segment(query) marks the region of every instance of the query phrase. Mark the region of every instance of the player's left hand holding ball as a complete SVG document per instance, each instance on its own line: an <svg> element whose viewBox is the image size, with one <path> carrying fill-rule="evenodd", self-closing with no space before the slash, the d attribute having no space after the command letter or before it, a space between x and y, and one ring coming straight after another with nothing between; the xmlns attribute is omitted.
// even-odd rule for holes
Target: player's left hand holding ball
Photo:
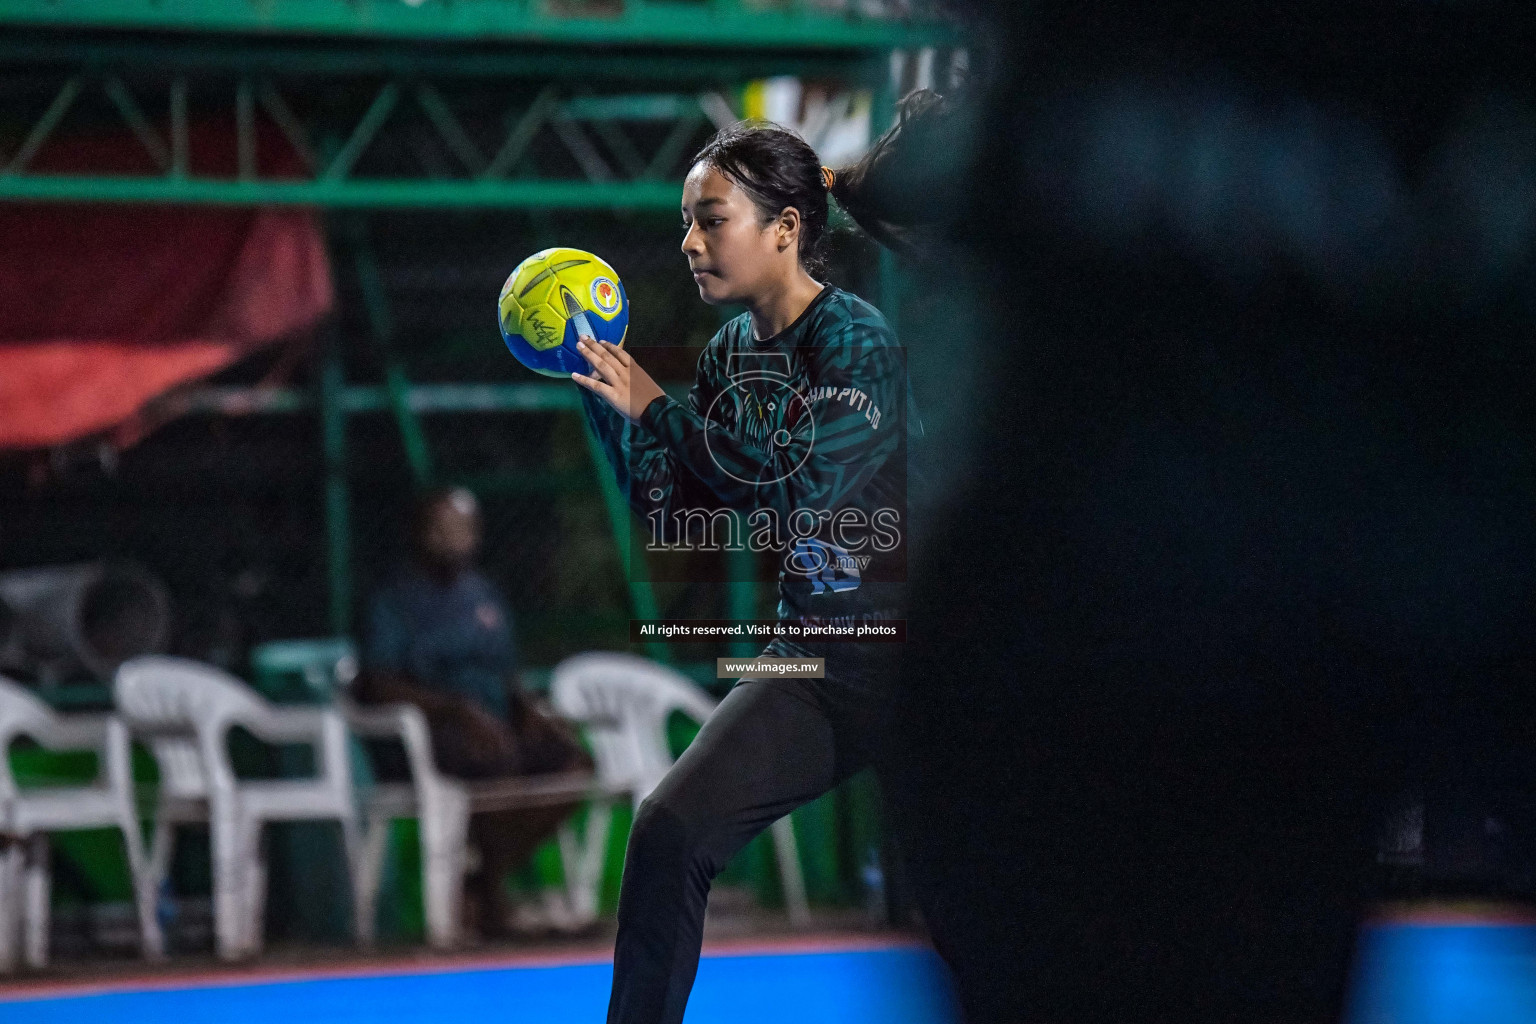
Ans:
<svg viewBox="0 0 1536 1024"><path fill-rule="evenodd" d="M583 336L578 340L577 349L592 364L588 375L572 373L572 379L601 397L630 422L636 422L650 402L664 393L646 371L636 363L629 353L618 346Z"/></svg>

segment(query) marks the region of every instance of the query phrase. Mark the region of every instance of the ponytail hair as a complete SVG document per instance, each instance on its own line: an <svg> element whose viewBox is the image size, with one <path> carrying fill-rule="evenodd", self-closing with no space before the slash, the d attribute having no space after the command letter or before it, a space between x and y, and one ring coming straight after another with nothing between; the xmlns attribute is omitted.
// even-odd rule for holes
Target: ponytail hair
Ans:
<svg viewBox="0 0 1536 1024"><path fill-rule="evenodd" d="M833 171L830 193L860 228L885 247L905 256L916 257L922 253L924 236L947 218L960 194L961 164L970 150L965 138L968 125L960 115L957 100L927 89L911 92L900 101L897 123L875 141L868 152L853 165Z"/></svg>

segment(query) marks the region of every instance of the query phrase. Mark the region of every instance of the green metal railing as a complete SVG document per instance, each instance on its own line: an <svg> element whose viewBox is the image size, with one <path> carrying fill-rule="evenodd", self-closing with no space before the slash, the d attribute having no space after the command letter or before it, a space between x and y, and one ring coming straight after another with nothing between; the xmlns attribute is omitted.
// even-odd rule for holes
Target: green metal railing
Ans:
<svg viewBox="0 0 1536 1024"><path fill-rule="evenodd" d="M941 21L861 17L794 0L527 2L511 0L195 0L0 0L0 201L86 201L244 205L311 205L329 208L471 208L666 210L675 206L679 162L710 128L736 119L736 93L746 82L775 75L794 75L876 90L888 80L890 52L957 45L959 36ZM50 170L49 147L78 130L98 134L103 127L131 135L156 170L124 174L111 166ZM446 167L380 166L376 154L425 123ZM533 155L559 152L563 169L539 169ZM274 170L272 131L277 131L288 166Z"/></svg>
<svg viewBox="0 0 1536 1024"><path fill-rule="evenodd" d="M670 209L677 204L678 162L712 125L735 119L731 103L719 93L582 96L550 82L537 91L514 87L500 119L506 127L492 136L480 124L468 129L444 91L430 82L395 79L365 83L373 97L362 112L314 110L300 117L292 97L307 90L357 88L354 79L310 81L244 74L233 81L197 81L201 121L218 137L197 155L209 161L236 157L226 172L191 170L192 136L188 107L193 78L180 74L131 88L119 74L80 71L66 75L10 153L0 149L0 201L94 201L242 205L308 205L337 208L375 208ZM110 101L120 130L131 136L159 173L56 173L37 166L83 99L98 93ZM443 155L457 165L454 175L393 167L385 173L358 167L373 146L410 115L428 124ZM536 142L562 155L578 173L570 176L541 175L531 161ZM659 141L638 142L622 124L665 124ZM258 117L270 122L283 136L278 155L269 135L262 152ZM296 166L273 171L274 154ZM151 117L145 109L165 110L165 117ZM458 82L460 92L478 90Z"/></svg>
<svg viewBox="0 0 1536 1024"><path fill-rule="evenodd" d="M888 49L905 45L915 25L910 19L861 16L855 3L842 12L801 0L606 0L599 2L524 0L427 0L414 5L395 0L178 0L5 0L0 3L0 24L167 32L409 39L442 42L484 41L609 46L616 44L737 48L747 39L755 48Z"/></svg>

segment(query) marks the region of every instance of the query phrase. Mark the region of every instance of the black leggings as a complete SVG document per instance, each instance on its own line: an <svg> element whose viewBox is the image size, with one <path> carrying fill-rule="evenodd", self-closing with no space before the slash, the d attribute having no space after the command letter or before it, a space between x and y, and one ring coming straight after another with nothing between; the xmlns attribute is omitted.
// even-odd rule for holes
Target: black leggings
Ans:
<svg viewBox="0 0 1536 1024"><path fill-rule="evenodd" d="M681 1021L698 966L706 904L712 880L741 848L776 819L823 794L874 759L888 720L888 702L875 694L823 679L742 680L732 689L656 790L641 803L629 839L620 894L613 985L607 1021L628 1024L674 1024Z"/></svg>

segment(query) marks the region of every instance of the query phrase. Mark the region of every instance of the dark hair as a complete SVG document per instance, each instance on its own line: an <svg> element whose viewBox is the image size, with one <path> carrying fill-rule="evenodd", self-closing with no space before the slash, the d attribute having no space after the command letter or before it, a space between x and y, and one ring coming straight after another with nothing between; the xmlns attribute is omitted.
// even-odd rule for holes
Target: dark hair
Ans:
<svg viewBox="0 0 1536 1024"><path fill-rule="evenodd" d="M799 260L809 273L820 277L826 270L825 238L828 219L828 193L817 154L798 134L769 121L743 121L720 130L694 157L693 164L703 163L733 180L752 200L765 224L787 208L794 207L800 214Z"/></svg>
<svg viewBox="0 0 1536 1024"><path fill-rule="evenodd" d="M856 164L837 170L831 194L860 228L884 246L907 256L920 255L926 233L939 227L954 214L963 195L971 151L969 109L958 92L947 97L930 90L917 90L902 98L897 123L873 143L869 151Z"/></svg>

